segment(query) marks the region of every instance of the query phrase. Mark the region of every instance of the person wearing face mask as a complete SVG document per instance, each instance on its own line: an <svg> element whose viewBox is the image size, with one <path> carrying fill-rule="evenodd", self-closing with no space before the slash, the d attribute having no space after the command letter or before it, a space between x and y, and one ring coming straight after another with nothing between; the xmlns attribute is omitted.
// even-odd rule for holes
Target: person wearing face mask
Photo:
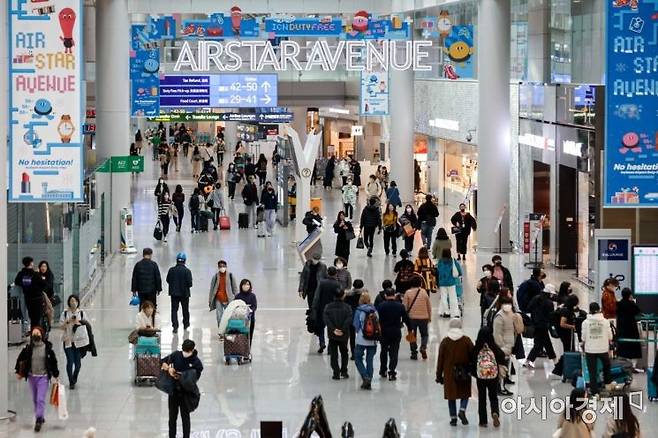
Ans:
<svg viewBox="0 0 658 438"><path fill-rule="evenodd" d="M533 268L531 277L520 284L516 293L517 301L520 310L526 313L529 313L528 306L531 300L542 293L540 292L545 288L542 280L545 276L540 268Z"/></svg>
<svg viewBox="0 0 658 438"><path fill-rule="evenodd" d="M271 238L276 218L276 214L278 203L277 196L271 182L267 181L261 195L260 202L264 209L266 228L266 236Z"/></svg>
<svg viewBox="0 0 658 438"><path fill-rule="evenodd" d="M163 243L167 243L167 237L169 229L172 211L176 211L170 199L169 192L164 192L162 196L159 198L158 205L158 216L160 221L162 225L162 239Z"/></svg>
<svg viewBox="0 0 658 438"><path fill-rule="evenodd" d="M14 284L21 288L31 326L41 326L44 310L44 296L43 291L46 286L40 274L34 270L34 261L32 257L27 256L22 259L23 268L17 274L14 280Z"/></svg>
<svg viewBox="0 0 658 438"><path fill-rule="evenodd" d="M352 277L350 272L347 268L347 262L344 258L340 257L336 257L334 261L334 265L337 271L336 279L339 281L342 290L349 290L352 285Z"/></svg>
<svg viewBox="0 0 658 438"><path fill-rule="evenodd" d="M67 308L61 313L60 322L64 331L62 338L64 350L66 357L66 369L69 382L69 389L74 390L77 382L79 373L81 368L81 355L80 350L73 344L74 331L81 326L82 322L85 318L84 312L79 307L79 298L74 295L70 295L67 301Z"/></svg>
<svg viewBox="0 0 658 438"><path fill-rule="evenodd" d="M165 192L169 194L169 188L163 178L159 178L157 184L155 188L154 193L156 200L159 200Z"/></svg>
<svg viewBox="0 0 658 438"><path fill-rule="evenodd" d="M228 188L228 197L232 200L234 199L236 186L239 182L241 178L240 174L236 168L235 163L230 163L227 169L226 174L226 181Z"/></svg>
<svg viewBox="0 0 658 438"><path fill-rule="evenodd" d="M551 284L547 284L541 294L533 298L528 305L534 327L534 345L528 356L524 365L530 368L534 368L534 360L544 348L549 359L556 363L556 356L549 333L550 316L554 309L554 304L549 295L556 294L555 286Z"/></svg>
<svg viewBox="0 0 658 438"><path fill-rule="evenodd" d="M354 237L354 230L350 221L346 219L344 211L339 211L335 222L333 228L336 235L336 240L335 255L344 259L346 264L349 260L351 250L350 245L351 240L350 237Z"/></svg>
<svg viewBox="0 0 658 438"><path fill-rule="evenodd" d="M617 307L616 292L619 287L619 281L612 277L606 279L603 284L602 288L601 299L601 308L604 318L615 321L617 314Z"/></svg>
<svg viewBox="0 0 658 438"><path fill-rule="evenodd" d="M210 199L213 216L213 230L218 230L219 222L222 210L224 210L224 199L222 190L220 182L216 182L213 190L210 196Z"/></svg>
<svg viewBox="0 0 658 438"><path fill-rule="evenodd" d="M378 198L372 196L368 201L368 205L363 210L361 215L360 226L363 233L363 238L365 246L367 249L367 256L371 258L374 245L374 238L375 230L378 229L380 233L382 229L382 218L378 203Z"/></svg>
<svg viewBox="0 0 658 438"><path fill-rule="evenodd" d="M468 212L466 212L466 205L462 202L459 206L459 211L454 214L451 218L451 222L453 227L453 232L455 235L457 247L458 260L465 259L467 251L467 246L468 238L471 232L477 230L477 224L472 215Z"/></svg>
<svg viewBox="0 0 658 438"><path fill-rule="evenodd" d="M403 229L403 237L405 250L409 253L413 252L414 241L418 223L418 219L411 205L406 205L403 214L400 216L399 221L400 225Z"/></svg>
<svg viewBox="0 0 658 438"><path fill-rule="evenodd" d="M185 211L184 207L185 203L185 195L182 186L178 184L172 197L172 202L176 212L173 216L176 227L176 232L180 232L183 222L184 215Z"/></svg>
<svg viewBox="0 0 658 438"><path fill-rule="evenodd" d="M352 177L348 177L345 184L342 188L342 194L341 196L344 208L345 215L351 220L353 219L354 210L356 206L358 191L359 190L357 186L353 184L353 180Z"/></svg>
<svg viewBox="0 0 658 438"><path fill-rule="evenodd" d="M211 279L209 297L209 305L210 311L215 310L218 328L225 309L238 293L235 281L232 273L228 272L226 261L220 260L218 263L218 270Z"/></svg>
<svg viewBox="0 0 658 438"><path fill-rule="evenodd" d="M376 198L378 205L383 191L382 187L377 180L376 175L370 175L368 183L367 182L365 190L369 199L372 198Z"/></svg>
<svg viewBox="0 0 658 438"><path fill-rule="evenodd" d="M500 286L497 280L493 280L493 266L489 264L486 264L481 268L484 275L479 281L476 287L477 292L480 294L481 320L481 327L484 326L484 316L486 311L490 308L498 293Z"/></svg>
<svg viewBox="0 0 658 438"><path fill-rule="evenodd" d="M442 257L437 263L436 276L438 280L438 284L441 301L439 307L439 314L445 318L449 317L458 318L461 316L458 302L457 291L457 287L461 282L461 278L463 274L461 266L452 256L450 250L447 249L443 251Z"/></svg>
<svg viewBox="0 0 658 438"><path fill-rule="evenodd" d="M247 279L243 279L240 283L240 291L235 297L236 300L241 300L245 302L250 308L252 312L251 317L250 331L249 335L250 347L253 341L253 335L255 327L256 320L257 300L256 296L253 291L251 281Z"/></svg>
<svg viewBox="0 0 658 438"><path fill-rule="evenodd" d="M516 339L517 334L523 331L523 324L521 316L513 312L512 299L508 297L500 297L497 303L499 309L493 318L493 334L496 345L502 350L505 355L505 360L501 365L506 364L500 369L499 378L499 395L507 396L513 394L504 386L511 382L507 377L511 357Z"/></svg>
<svg viewBox="0 0 658 438"><path fill-rule="evenodd" d="M386 255L389 256L389 249L392 251L393 257L397 257L397 243L398 231L400 227L398 220L398 214L396 210L395 205L390 202L386 204L386 209L382 217L382 223L384 231L384 247Z"/></svg>
<svg viewBox="0 0 658 438"><path fill-rule="evenodd" d="M513 290L513 282L511 274L508 268L504 267L502 263L502 257L497 254L492 257L493 271L493 277L497 279L501 285L505 287L511 291Z"/></svg>
<svg viewBox="0 0 658 438"><path fill-rule="evenodd" d="M45 411L50 379L58 380L59 374L57 359L51 343L44 338L45 334L44 330L39 326L32 327L30 342L21 351L16 361L15 370L15 375L18 380L24 379L29 382L35 413L35 422L34 431L39 432L45 422Z"/></svg>
<svg viewBox="0 0 658 438"><path fill-rule="evenodd" d="M191 430L190 411L191 413L189 399L195 400L197 407L200 396L196 382L200 379L203 369L203 365L195 348L195 344L191 339L186 339L182 344L182 351L176 351L162 359L162 370L168 373L171 378L175 380L175 384L173 392L168 397L168 403L169 419L168 424L169 434L169 438L176 438L177 434L177 421L179 410L181 418L183 431L183 438L189 438Z"/></svg>

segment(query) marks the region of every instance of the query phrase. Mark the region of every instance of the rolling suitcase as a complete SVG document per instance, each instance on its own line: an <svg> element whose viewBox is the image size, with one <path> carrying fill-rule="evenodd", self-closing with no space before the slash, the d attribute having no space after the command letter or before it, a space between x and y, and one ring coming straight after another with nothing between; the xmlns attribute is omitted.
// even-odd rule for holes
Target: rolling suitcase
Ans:
<svg viewBox="0 0 658 438"><path fill-rule="evenodd" d="M223 345L225 361L228 366L232 359L236 359L238 364L239 365L245 362L250 362L251 360L249 340L249 336L246 334L239 333L237 334L228 334L225 336Z"/></svg>
<svg viewBox="0 0 658 438"><path fill-rule="evenodd" d="M134 381L135 385L149 384L153 386L159 375L161 366L160 361L160 355L144 354L135 355L135 376Z"/></svg>
<svg viewBox="0 0 658 438"><path fill-rule="evenodd" d="M230 230L231 227L230 222L230 217L228 216L223 215L219 217L219 226L220 230Z"/></svg>
<svg viewBox="0 0 658 438"><path fill-rule="evenodd" d="M24 342L23 331L22 314L20 306L20 301L18 297L10 297L8 301L8 331L7 336L9 345L17 345Z"/></svg>
<svg viewBox="0 0 658 438"><path fill-rule="evenodd" d="M565 382L574 378L574 376L579 375L582 371L582 360L583 360L581 352L565 352L563 358L563 369L562 382Z"/></svg>
<svg viewBox="0 0 658 438"><path fill-rule="evenodd" d="M654 368L650 367L647 371L647 397L649 401L653 402L658 401L658 389L654 380Z"/></svg>
<svg viewBox="0 0 658 438"><path fill-rule="evenodd" d="M199 217L199 230L202 232L208 232L209 220L207 216L203 214L202 213Z"/></svg>
<svg viewBox="0 0 658 438"><path fill-rule="evenodd" d="M240 229L247 229L249 226L249 217L247 213L239 213L238 220L238 224Z"/></svg>

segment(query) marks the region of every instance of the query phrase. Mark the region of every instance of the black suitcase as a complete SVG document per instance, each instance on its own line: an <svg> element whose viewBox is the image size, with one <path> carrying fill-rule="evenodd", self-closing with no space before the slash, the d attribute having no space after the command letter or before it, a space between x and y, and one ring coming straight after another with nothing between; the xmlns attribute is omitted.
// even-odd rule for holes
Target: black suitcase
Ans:
<svg viewBox="0 0 658 438"><path fill-rule="evenodd" d="M202 214L199 217L199 228L201 232L206 232L208 231L209 221L208 217Z"/></svg>
<svg viewBox="0 0 658 438"><path fill-rule="evenodd" d="M239 213L238 220L238 224L240 229L245 229L249 227L249 217L247 213Z"/></svg>
<svg viewBox="0 0 658 438"><path fill-rule="evenodd" d="M7 305L8 312L8 321L17 320L22 321L23 317L21 309L19 297L13 297L9 296L8 299L8 307Z"/></svg>

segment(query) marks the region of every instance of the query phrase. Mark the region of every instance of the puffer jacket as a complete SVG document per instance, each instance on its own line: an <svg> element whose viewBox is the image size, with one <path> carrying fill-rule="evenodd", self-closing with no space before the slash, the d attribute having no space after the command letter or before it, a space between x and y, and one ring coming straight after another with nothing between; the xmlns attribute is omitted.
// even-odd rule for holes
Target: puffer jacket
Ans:
<svg viewBox="0 0 658 438"><path fill-rule="evenodd" d="M361 216L360 225L361 228L367 228L365 227L376 228L381 228L382 225L380 211L378 207L369 205L364 208Z"/></svg>
<svg viewBox="0 0 658 438"><path fill-rule="evenodd" d="M515 342L516 335L514 327L514 322L515 316L514 312L505 312L501 310L495 315L493 322L493 329L494 339L496 343L506 355L510 354Z"/></svg>
<svg viewBox="0 0 658 438"><path fill-rule="evenodd" d="M358 191L358 187L353 184L347 184L342 189L342 200L343 204L347 204L356 205L357 195Z"/></svg>

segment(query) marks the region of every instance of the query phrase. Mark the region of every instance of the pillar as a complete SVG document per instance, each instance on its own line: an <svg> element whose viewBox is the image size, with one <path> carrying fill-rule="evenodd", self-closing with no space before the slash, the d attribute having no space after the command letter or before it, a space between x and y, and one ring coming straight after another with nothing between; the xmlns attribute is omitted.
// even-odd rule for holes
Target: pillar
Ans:
<svg viewBox="0 0 658 438"><path fill-rule="evenodd" d="M485 251L496 251L501 240L503 251L509 251L509 210L511 118L510 111L510 0L480 0L478 12L478 38L477 53L478 58L479 102L477 134L478 142L478 247ZM502 211L500 236L497 225Z"/></svg>
<svg viewBox="0 0 658 438"><path fill-rule="evenodd" d="M528 82L551 83L551 61L550 56L552 52L551 47L550 28L551 0L531 0L528 4L528 67L527 78Z"/></svg>
<svg viewBox="0 0 658 438"><path fill-rule="evenodd" d="M97 148L99 156L105 158L128 155L131 140L130 125L130 84L128 80L129 74L130 24L128 12L127 0L97 0L96 5L96 83ZM118 251L120 240L120 223L119 216L121 208L130 206L130 173L118 173L111 176L112 180L111 200L108 211L111 221L111 230L106 244L111 252Z"/></svg>
<svg viewBox="0 0 658 438"><path fill-rule="evenodd" d="M9 284L7 276L7 259L8 255L7 244L7 159L7 147L0 147L0 154L0 199L0 284L5 285ZM2 31L0 35L0 81L0 100L7 105L8 100L8 73L9 69L8 62L8 0L0 0L0 27ZM6 418L8 410L8 347L7 330L3 328L0 332L0 418ZM4 110L0 112L0 138L6 143L8 136L8 113L6 105ZM7 300L3 299L0 303L0 320L4 324L7 320Z"/></svg>
<svg viewBox="0 0 658 438"><path fill-rule="evenodd" d="M403 204L413 202L414 186L414 127L415 123L414 102L414 73L412 69L401 71L391 69L389 72L390 90L389 112L390 116L390 140L389 144L390 156L390 180L395 181L398 187Z"/></svg>

